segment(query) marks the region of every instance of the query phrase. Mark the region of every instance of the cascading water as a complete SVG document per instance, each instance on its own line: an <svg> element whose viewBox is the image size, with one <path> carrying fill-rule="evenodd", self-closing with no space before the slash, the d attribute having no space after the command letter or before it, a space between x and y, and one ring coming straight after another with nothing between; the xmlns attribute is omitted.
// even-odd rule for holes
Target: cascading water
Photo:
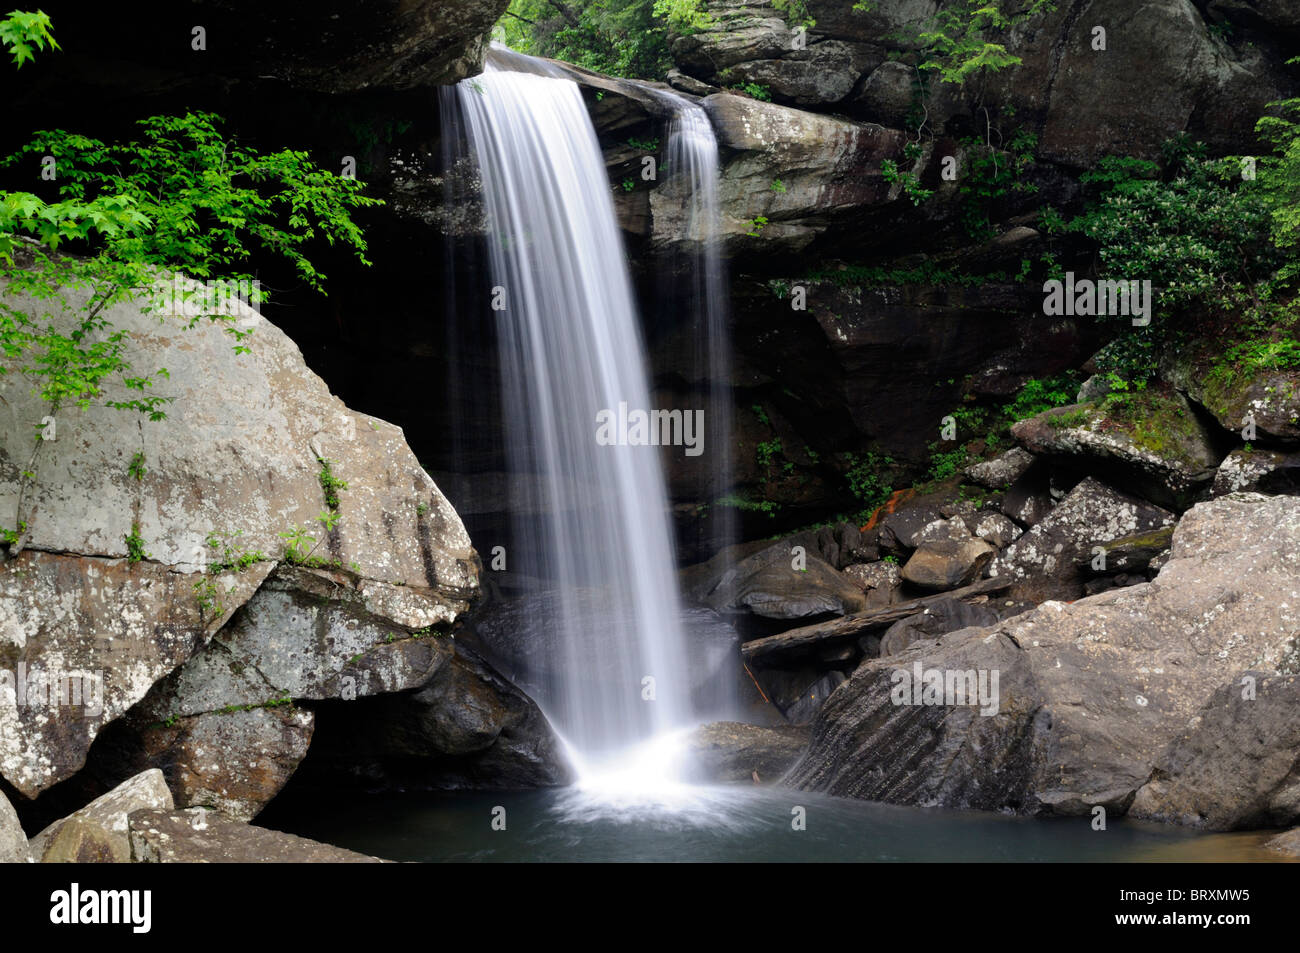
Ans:
<svg viewBox="0 0 1300 953"><path fill-rule="evenodd" d="M731 486L731 350L725 265L719 243L719 157L716 136L703 107L673 92L645 87L671 109L664 164L667 179L651 193L652 216L681 220L676 227L657 229L670 235L661 297L675 310L686 304L686 312L698 325L693 335L694 349L689 365L678 369L690 373L700 403L707 408L709 452L702 457L703 465L696 479L695 499L712 502L728 494ZM701 521L704 531L697 545L708 553L735 543L734 509L727 506L711 506Z"/></svg>
<svg viewBox="0 0 1300 953"><path fill-rule="evenodd" d="M537 475L545 516L541 575L553 589L558 632L551 668L560 674L542 686L540 703L587 768L652 737L687 724L691 715L686 646L668 522L666 491L655 446L607 446L597 442L598 414L652 409L630 280L595 133L575 82L545 74L545 63L494 50L483 75L460 83L455 91L469 144L481 172L492 276L498 303L497 328L509 452L513 470Z"/></svg>

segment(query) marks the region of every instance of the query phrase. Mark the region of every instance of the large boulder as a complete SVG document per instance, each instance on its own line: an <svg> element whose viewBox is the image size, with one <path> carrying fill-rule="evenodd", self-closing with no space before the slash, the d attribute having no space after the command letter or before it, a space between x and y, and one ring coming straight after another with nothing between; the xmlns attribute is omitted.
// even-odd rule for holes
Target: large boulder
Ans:
<svg viewBox="0 0 1300 953"><path fill-rule="evenodd" d="M792 786L844 796L935 806L1080 815L1099 805L1111 811L1125 811L1166 751L1221 686L1246 669L1275 674L1293 664L1300 611L1294 597L1300 577L1300 499L1242 494L1196 505L1175 531L1171 556L1154 582L1115 590L1070 604L1051 602L994 626L964 630L914 645L895 657L866 660L817 712L809 751L785 781Z"/></svg>
<svg viewBox="0 0 1300 953"><path fill-rule="evenodd" d="M194 655L257 590L287 548L281 534L304 526L312 562L345 574L348 582L324 596L393 606L388 618L411 629L415 602L425 623L451 620L467 607L478 586L478 560L460 519L408 448L398 427L348 409L307 366L294 342L249 307L236 304L235 325L250 334L247 354L236 352L222 322L197 322L165 310L145 315L138 306L122 303L103 312L112 325L128 334L126 357L138 370L166 367L171 375L153 388L171 401L161 422L99 405L61 410L29 467L31 434L49 411L24 379L0 378L0 395L9 411L0 416L0 508L27 528L0 571L0 672L24 674L0 679L0 773L28 798L77 772L98 732L144 698L154 684ZM316 517L329 506L323 479L347 482L335 490L338 520L328 532ZM143 539L144 558L132 563L128 535ZM286 640L315 638L307 629L280 632ZM47 682L79 690L63 694L37 690ZM37 476L24 491L22 472L30 468ZM131 465L141 453L145 471Z"/></svg>
<svg viewBox="0 0 1300 953"><path fill-rule="evenodd" d="M1048 598L1074 598L1083 590L1078 566L1113 541L1139 533L1147 533L1175 522L1173 514L1135 497L1124 494L1090 477L1081 482L1044 518L1000 553L988 569L989 577L1009 577L1015 584L1015 592L1019 597Z"/></svg>
<svg viewBox="0 0 1300 953"><path fill-rule="evenodd" d="M768 619L799 619L831 614L840 615L860 611L867 606L863 591L827 563L811 555L792 553L792 547L780 543L747 558L725 572L705 598L706 604L717 611L728 613L748 613Z"/></svg>
<svg viewBox="0 0 1300 953"><path fill-rule="evenodd" d="M524 789L564 784L572 780L572 772L560 742L537 704L470 650L456 642L434 674L419 690L318 706L316 737L299 781L326 789L340 779L361 780L371 789Z"/></svg>
<svg viewBox="0 0 1300 953"><path fill-rule="evenodd" d="M1085 471L1129 488L1158 504L1182 508L1213 480L1222 454L1215 447L1216 436L1207 429L1182 395L1174 391L1110 398L1098 404L1087 404L1054 409L1012 425L1012 435L1028 450L1038 456Z"/></svg>
<svg viewBox="0 0 1300 953"><path fill-rule="evenodd" d="M837 220L861 207L881 205L897 197L898 188L881 177L880 160L899 157L907 137L901 131L807 112L727 93L708 96L701 102L714 128L722 158L719 182L720 234L725 252L778 254L803 249ZM680 230L672 219L656 220L655 242L671 241Z"/></svg>
<svg viewBox="0 0 1300 953"><path fill-rule="evenodd" d="M1134 816L1214 830L1286 826L1300 820L1300 675L1272 676L1251 672L1220 688L1172 742L1156 766L1150 781L1138 790L1129 813ZM1296 659L1300 661L1300 645L1296 645Z"/></svg>
<svg viewBox="0 0 1300 953"><path fill-rule="evenodd" d="M139 810L130 816L131 861L138 863L379 863L379 859L282 832L253 826L204 808L193 808L184 810Z"/></svg>
<svg viewBox="0 0 1300 953"><path fill-rule="evenodd" d="M1290 452L1242 447L1232 451L1223 459L1214 477L1212 492L1215 496L1244 491L1300 494L1300 452Z"/></svg>
<svg viewBox="0 0 1300 953"><path fill-rule="evenodd" d="M144 809L171 810L174 806L172 797L161 771L152 769L129 779L68 817L55 822L31 839L33 852L44 856L64 826L71 821L78 821L102 831L105 837L96 837L93 832L83 832L78 839L102 841L107 845L109 857L103 859L113 862L127 862L131 856L128 838L128 816L134 811ZM72 857L62 859L75 859L75 850Z"/></svg>

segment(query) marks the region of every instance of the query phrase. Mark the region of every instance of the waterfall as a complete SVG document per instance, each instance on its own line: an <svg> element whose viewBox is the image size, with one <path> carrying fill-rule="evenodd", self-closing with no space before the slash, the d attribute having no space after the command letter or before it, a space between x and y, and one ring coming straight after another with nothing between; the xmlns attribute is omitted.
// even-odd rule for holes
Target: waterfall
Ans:
<svg viewBox="0 0 1300 953"><path fill-rule="evenodd" d="M534 575L546 579L555 613L554 676L544 682L538 700L560 733L587 765L691 721L687 651L668 520L667 494L656 446L603 445L597 441L598 415L652 410L637 315L602 154L578 88L571 80L548 76L548 63L494 50L483 75L459 83L454 92L464 121L466 139L480 169L494 299L501 310L481 319L496 321L509 459L513 472L534 475L543 522L535 549L544 563Z"/></svg>
<svg viewBox="0 0 1300 953"><path fill-rule="evenodd" d="M698 324L693 335L694 351L678 371L689 374L701 405L707 408L709 454L705 454L695 480L697 501L713 502L730 493L732 477L731 349L726 274L719 242L719 162L717 138L702 106L678 94L651 87L645 87L671 109L665 153L666 180L652 193L651 206L660 242L670 238L662 273L665 277L660 295L672 309L683 309ZM731 507L712 505L699 523L701 536L696 545L709 553L736 542L735 512Z"/></svg>

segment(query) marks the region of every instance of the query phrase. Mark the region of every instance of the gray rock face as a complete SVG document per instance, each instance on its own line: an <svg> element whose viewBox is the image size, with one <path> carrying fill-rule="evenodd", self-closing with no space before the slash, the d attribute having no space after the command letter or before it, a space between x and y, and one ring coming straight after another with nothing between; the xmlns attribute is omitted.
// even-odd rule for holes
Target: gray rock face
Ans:
<svg viewBox="0 0 1300 953"><path fill-rule="evenodd" d="M1130 811L1133 816L1215 830L1287 826L1300 820L1300 675L1270 677L1258 672L1244 675L1219 689L1162 756L1149 782L1137 791Z"/></svg>
<svg viewBox="0 0 1300 953"><path fill-rule="evenodd" d="M1113 479L1157 503L1175 506L1186 503L1213 479L1221 456L1214 446L1214 439L1181 394L1174 392L1166 395L1148 395L1145 409L1155 420L1133 421L1115 418L1105 412L1106 405L1080 405L1056 409L1012 425L1012 435L1032 453ZM1082 423L1060 424L1078 414L1087 415ZM1148 429L1159 430L1154 436L1146 434Z"/></svg>
<svg viewBox="0 0 1300 953"><path fill-rule="evenodd" d="M1206 345L1202 348L1169 350L1160 360L1160 375L1210 412L1224 429L1253 444L1288 449L1300 448L1300 371L1284 370L1245 375L1226 383L1214 372L1219 355Z"/></svg>
<svg viewBox="0 0 1300 953"><path fill-rule="evenodd" d="M378 863L382 860L293 835L245 824L216 812L200 808L183 810L139 810L130 816L131 861L138 863Z"/></svg>
<svg viewBox="0 0 1300 953"><path fill-rule="evenodd" d="M337 702L319 709L317 735L311 755L303 768L309 782L323 783L342 775L365 778L370 785L387 788L482 789L523 789L563 784L571 780L571 770L553 730L536 704L471 651L457 644L453 653L420 690L345 703Z"/></svg>
<svg viewBox="0 0 1300 953"><path fill-rule="evenodd" d="M1280 852L1300 859L1300 828L1296 828L1270 839L1263 846L1268 849Z"/></svg>
<svg viewBox="0 0 1300 953"><path fill-rule="evenodd" d="M830 565L811 555L793 556L790 548L782 542L742 561L723 575L706 599L706 604L719 612L748 613L771 619L798 619L827 614L841 615L862 610L866 604L863 592ZM800 557L805 568L797 570L792 563Z"/></svg>
<svg viewBox="0 0 1300 953"><path fill-rule="evenodd" d="M32 859L27 838L15 810L4 794L0 791L0 863L26 863Z"/></svg>
<svg viewBox="0 0 1300 953"><path fill-rule="evenodd" d="M1038 598L1072 598L1082 592L1077 565L1092 554L1093 550L1126 536L1148 532L1174 523L1173 514L1136 498L1121 493L1090 477L1080 483L1042 520L998 555L989 568L990 577L1008 577L1014 580L1018 595Z"/></svg>
<svg viewBox="0 0 1300 953"><path fill-rule="evenodd" d="M55 439L42 442L21 514L16 513L26 456L4 449L30 445L31 428L48 413L23 380L0 379L7 414L0 414L0 510L10 512L5 524L27 521L27 533L0 571L0 770L22 794L33 796L79 769L97 732L146 696L153 684L186 661L251 597L286 548L280 533L302 525L314 537L314 556L351 570L348 586L367 608L410 628L455 618L478 589L478 561L460 519L412 454L397 427L347 409L306 366L295 344L259 315L242 305L235 322L251 333L249 354L235 354L221 324L205 321L188 330L184 317L146 314L122 304L105 313L114 326L130 333L127 357L136 368L169 368L154 390L172 399L166 421L142 422L127 412L101 407L63 411L56 420ZM103 696L93 704L33 704L15 692L18 669L95 685ZM338 492L340 520L327 534L315 520L325 505L321 482L322 458L348 487ZM243 553L266 556L242 571L204 572ZM148 557L130 564L125 539L137 526ZM140 480L127 471L134 453L143 452L147 469ZM342 648L337 623L317 641ZM379 691L384 678L376 671L367 673ZM281 644L282 657L297 651Z"/></svg>
<svg viewBox="0 0 1300 953"><path fill-rule="evenodd" d="M807 728L790 726L764 727L734 722L716 722L701 726L690 736L689 749L694 777L707 782L752 782L757 774L758 783L776 782L796 762L807 745L809 734Z"/></svg>
<svg viewBox="0 0 1300 953"><path fill-rule="evenodd" d="M1212 491L1215 496L1244 491L1297 494L1300 490L1300 453L1257 449L1249 450L1238 448L1229 453L1223 460L1214 476Z"/></svg>
<svg viewBox="0 0 1300 953"><path fill-rule="evenodd" d="M991 627L963 630L913 646L894 658L865 660L817 713L810 750L785 781L792 786L840 795L904 803L1042 813L1085 814L1095 805L1125 811L1166 751L1219 688L1242 671L1276 672L1295 663L1295 636L1300 619L1300 499L1239 494L1193 507L1175 530L1171 558L1153 582L1100 594L1068 605L1053 601ZM954 692L915 705L893 691L909 684L915 666L938 672L941 683L958 673L985 673L987 689L998 673L997 713L985 715Z"/></svg>
<svg viewBox="0 0 1300 953"><path fill-rule="evenodd" d="M882 179L879 160L900 155L906 138L902 131L820 115L730 94L706 96L702 103L714 127L724 161L720 174L721 237L726 254L741 254L759 249L770 254L803 249L840 216L862 206L880 205L896 197L897 187ZM679 230L666 218L663 225L656 219L655 240L671 241ZM768 220L759 230L754 223L760 215ZM772 189L777 179L783 184L783 192Z"/></svg>
<svg viewBox="0 0 1300 953"><path fill-rule="evenodd" d="M935 639L943 635L966 628L992 625L998 622L1000 616L987 602L974 604L954 599L943 599L927 607L918 614L899 621L890 626L881 638L879 655L883 658L900 654L914 642L925 639Z"/></svg>
<svg viewBox="0 0 1300 953"><path fill-rule="evenodd" d="M1007 451L996 458L973 465L965 471L966 477L973 482L990 489L1000 489L1008 487L1021 477L1035 461L1033 455L1024 449L1017 447Z"/></svg>
<svg viewBox="0 0 1300 953"><path fill-rule="evenodd" d="M873 563L851 565L844 570L844 574L863 589L867 597L865 609L871 609L891 605L903 600L899 590L902 581L899 565L894 561L880 561Z"/></svg>
<svg viewBox="0 0 1300 953"><path fill-rule="evenodd" d="M172 810L173 801L161 771L152 769L129 779L68 817L54 823L31 839L33 852L43 855L66 823L75 819L97 827L107 834L113 862L125 862L130 856L128 837L128 816L134 811L142 809Z"/></svg>

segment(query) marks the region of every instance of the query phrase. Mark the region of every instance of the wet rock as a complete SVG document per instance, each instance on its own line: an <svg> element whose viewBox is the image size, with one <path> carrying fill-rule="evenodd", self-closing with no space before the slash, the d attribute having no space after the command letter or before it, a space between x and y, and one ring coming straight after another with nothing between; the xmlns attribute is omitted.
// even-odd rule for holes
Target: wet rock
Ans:
<svg viewBox="0 0 1300 953"><path fill-rule="evenodd" d="M1300 626L1296 593L1300 562L1300 499L1242 494L1194 506L1175 529L1171 557L1153 582L1115 590L1070 604L1051 602L990 627L963 630L912 646L893 658L864 661L817 713L809 750L784 783L836 795L933 806L1083 815L1099 804L1114 812L1124 811L1167 751L1220 687L1247 669L1273 673L1295 664L1295 633ZM923 671L937 671L943 685L953 672L953 694L911 704L893 691L908 682L918 663ZM986 689L998 673L997 711L987 714L956 695L957 673L984 672Z"/></svg>
<svg viewBox="0 0 1300 953"><path fill-rule="evenodd" d="M456 644L454 654L419 691L318 705L316 738L295 782L326 788L340 779L360 779L371 789L524 789L563 784L572 778L559 741L538 706L469 649Z"/></svg>
<svg viewBox="0 0 1300 953"><path fill-rule="evenodd" d="M1300 859L1300 828L1295 828L1265 842L1263 846L1268 849L1280 852Z"/></svg>
<svg viewBox="0 0 1300 953"><path fill-rule="evenodd" d="M881 205L892 200L895 188L880 174L880 159L900 156L906 137L902 131L811 113L726 93L708 96L701 102L712 121L723 157L719 183L720 234L725 254L742 254L755 251L775 255L802 250L843 215L865 206ZM662 246L681 232L670 216L656 214L654 241ZM760 216L767 220L757 235L754 223ZM772 182L781 180L783 191L773 191ZM651 199L654 212L657 190Z"/></svg>
<svg viewBox="0 0 1300 953"><path fill-rule="evenodd" d="M1074 598L1082 592L1082 583L1077 566L1097 548L1136 533L1146 533L1175 523L1174 514L1116 490L1090 477L1079 483L1051 513L999 554L989 568L989 577L1007 577L1013 581L1020 598Z"/></svg>
<svg viewBox="0 0 1300 953"><path fill-rule="evenodd" d="M1228 830L1286 826L1300 821L1300 675L1270 677L1261 671L1240 676L1220 688L1172 742L1157 764L1149 782L1138 790L1129 813L1133 816L1213 830Z"/></svg>
<svg viewBox="0 0 1300 953"><path fill-rule="evenodd" d="M749 782L770 783L779 780L798 759L807 745L809 734L807 727L788 726L780 727L763 727L735 722L716 722L701 726L692 733L689 743L689 755L692 761L693 777L706 782Z"/></svg>
<svg viewBox="0 0 1300 953"><path fill-rule="evenodd" d="M381 863L379 859L292 835L246 824L202 807L183 810L140 810L130 816L131 860L137 863Z"/></svg>
<svg viewBox="0 0 1300 953"><path fill-rule="evenodd" d="M107 843L115 862L130 857L127 817L134 811L147 808L170 810L175 806L161 770L151 769L133 777L69 816L52 824L30 840L33 854L43 857L63 826L70 820L78 819L105 832L108 838Z"/></svg>

